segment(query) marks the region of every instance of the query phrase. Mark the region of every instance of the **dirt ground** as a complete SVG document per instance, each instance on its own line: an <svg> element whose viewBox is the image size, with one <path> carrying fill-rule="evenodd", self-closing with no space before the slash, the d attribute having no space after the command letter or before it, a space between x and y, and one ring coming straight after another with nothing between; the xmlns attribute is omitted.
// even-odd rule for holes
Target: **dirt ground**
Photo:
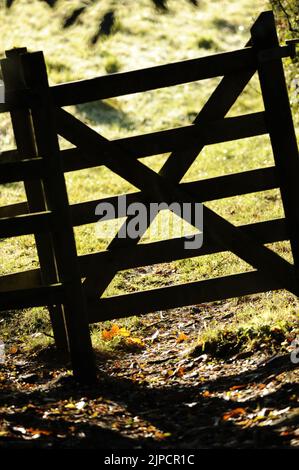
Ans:
<svg viewBox="0 0 299 470"><path fill-rule="evenodd" d="M199 309L191 308L147 315L142 318L144 346L130 350L120 348L111 355L97 354L98 382L95 386L83 386L76 383L54 350L28 355L15 348L8 353L6 363L0 366L1 395L0 400L0 448L21 449L25 448L150 449L277 448L294 448L299 447L298 370L288 354L278 353L273 356L261 351L253 354L238 354L226 360L214 360L206 354L190 353L190 346L197 336L198 330L207 319ZM177 331L184 332L183 336L178 336Z"/></svg>

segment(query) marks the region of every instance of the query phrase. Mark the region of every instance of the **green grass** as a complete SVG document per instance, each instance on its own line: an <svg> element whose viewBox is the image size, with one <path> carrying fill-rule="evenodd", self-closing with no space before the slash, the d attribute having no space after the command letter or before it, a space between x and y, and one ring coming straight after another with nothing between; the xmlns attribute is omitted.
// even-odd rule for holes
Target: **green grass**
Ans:
<svg viewBox="0 0 299 470"><path fill-rule="evenodd" d="M271 292L262 296L263 304L261 309L260 302L260 296L248 296L241 299L236 299L229 303L223 309L223 304L219 303L215 304L215 309L221 309L224 319L220 316L217 320L207 323L203 329L199 332L198 337L188 352L192 355L198 355L207 353L217 358L226 358L240 353L247 352L251 353L257 351L272 353L278 350L288 351L291 343L299 333L298 310L298 305L297 300L287 292L282 293L278 296Z"/></svg>
<svg viewBox="0 0 299 470"><path fill-rule="evenodd" d="M138 10L134 0L111 1L105 0L96 2L83 16L80 22L66 31L61 28L62 20L77 2L58 1L55 10L50 10L45 3L34 0L18 0L9 12L0 11L1 28L0 51L19 46L27 46L30 51L44 50L51 84L86 78L191 58L242 47L248 39L250 27L260 11L268 8L267 2L260 0L223 0L219 9L219 2L201 1L198 9L185 2L169 1L170 13L163 15L156 12L149 0L140 0ZM71 112L109 139L190 124L217 84L218 78L195 83L71 107ZM120 271L104 294L110 295L235 273L252 269L229 252L151 267L145 270ZM182 181L190 181L267 166L274 163L268 137L258 137L205 147ZM208 206L237 225L284 216L279 193L274 190L209 202ZM135 190L131 185L105 168L100 167L66 174L70 203L76 203ZM246 298L233 308L236 318L236 324L257 319L264 325L265 317L276 319L277 305L281 316L294 322L296 314L290 314L290 302L295 313L298 309L298 300L282 290ZM38 260L32 235L0 241L0 275L38 267ZM2 327L3 334L12 335L14 331L25 340L41 330L49 334L50 328L45 309L35 309L8 316ZM258 111L264 109L256 75L228 114L232 116ZM105 249L108 241L97 236L95 224L76 228L76 241L79 254ZM94 48L88 44L97 27L96 17L117 6L117 23L113 34L100 40ZM1 187L0 206L26 200L22 184L8 184ZM2 150L13 148L13 140L9 117L1 114L0 130ZM143 159L144 163L156 171L164 164L167 154ZM277 243L270 247L290 261L291 257L288 243ZM160 214L160 226L167 223L166 214ZM120 221L109 223L110 229L115 231ZM65 148L70 145L61 139L61 147ZM147 233L142 242L151 240ZM42 328L39 314L45 320ZM211 332L218 329L212 324ZM95 326L93 338L98 334Z"/></svg>

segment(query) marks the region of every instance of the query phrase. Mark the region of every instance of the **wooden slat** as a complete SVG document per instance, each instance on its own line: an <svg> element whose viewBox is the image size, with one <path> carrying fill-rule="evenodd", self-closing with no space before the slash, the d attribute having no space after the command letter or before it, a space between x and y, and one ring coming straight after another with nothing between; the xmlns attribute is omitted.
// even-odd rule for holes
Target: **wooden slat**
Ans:
<svg viewBox="0 0 299 470"><path fill-rule="evenodd" d="M120 249L116 249L112 251L104 251L80 256L79 260L82 277L89 276L97 276L108 268L117 271L139 267L195 257L217 253L225 250L214 242L209 235L204 233L203 238L204 242L201 248L186 249L185 244L186 239L183 237L162 241L142 244L135 246L128 246L126 250ZM274 220L239 226L240 230L257 241L263 244L286 240L287 236L284 218Z"/></svg>
<svg viewBox="0 0 299 470"><path fill-rule="evenodd" d="M185 190L190 191L194 194L198 194L198 201L203 202L255 192L273 189L278 187L276 172L274 167L269 167L235 174L221 176L195 182L185 183L181 183L181 187ZM110 203L115 209L116 215L118 206L121 200L127 205L136 202L142 202L142 192L135 192L117 196L109 197L94 201L90 201L71 205L72 218L74 226L98 222L99 218L95 211L98 204L103 204ZM110 212L105 216L107 221L110 216Z"/></svg>
<svg viewBox="0 0 299 470"><path fill-rule="evenodd" d="M267 130L265 123L263 111L251 114L229 118L207 123L205 126L191 125L173 129L120 139L116 139L111 142L129 154L134 159L175 151L181 151L183 157L185 150L197 148L199 141L207 145L266 134ZM92 152L88 149L85 150L83 145L80 149L66 149L61 152L63 163L64 171L72 171L80 169L103 165L107 157L113 158L114 154L112 147L102 142L102 151Z"/></svg>
<svg viewBox="0 0 299 470"><path fill-rule="evenodd" d="M20 215L24 215L28 213L29 213L28 206L27 202L20 202L22 203L17 203L4 206L0 207L0 220L1 218L14 217Z"/></svg>
<svg viewBox="0 0 299 470"><path fill-rule="evenodd" d="M83 255L78 257L82 279L89 274L97 275L107 268L112 268L117 271L120 270L155 264L204 255L216 253L223 249L218 246L204 235L204 242L202 247L196 250L190 249L186 250L184 246L185 238L179 238L163 241L150 243L127 247L126 250L118 249ZM284 219L277 219L241 226L238 227L261 243L272 243L287 239L287 233ZM0 292L8 290L31 288L43 285L39 268L22 272L5 275L0 277Z"/></svg>
<svg viewBox="0 0 299 470"><path fill-rule="evenodd" d="M114 74L101 77L58 85L51 87L52 98L56 105L65 106L98 100L156 89L224 75L230 73L236 73L248 69L255 69L257 64L255 54L255 52L250 48L243 49L180 62L127 72Z"/></svg>
<svg viewBox="0 0 299 470"><path fill-rule="evenodd" d="M0 163L0 184L27 180L42 179L44 171L43 163L42 159L30 159L17 162L7 163Z"/></svg>
<svg viewBox="0 0 299 470"><path fill-rule="evenodd" d="M9 149L11 150L6 150L1 152L0 157L0 162L3 163L10 162L14 162L18 161L22 158L20 154L17 149ZM30 155L25 156L30 159L31 155Z"/></svg>
<svg viewBox="0 0 299 470"><path fill-rule="evenodd" d="M281 59L268 61L263 60L263 53L262 49L275 47L279 44L275 24L273 12L272 11L261 14L258 20L251 30L252 42L259 53L260 60L258 71L262 92L272 148L280 185L283 206L285 212L294 261L297 269L297 282L299 286L299 209L299 190L298 186L299 164L297 140L294 128L283 67Z"/></svg>
<svg viewBox="0 0 299 470"><path fill-rule="evenodd" d="M267 130L263 112L258 112L250 114L227 118L208 122L202 125L195 124L179 128L156 132L112 141L116 145L131 154L135 154L139 158L152 155L170 152L176 150L182 150L197 147L199 139L204 145L208 145L260 135L267 133ZM111 156L111 149L107 149L107 153Z"/></svg>
<svg viewBox="0 0 299 470"><path fill-rule="evenodd" d="M64 310L73 370L78 380L85 382L95 381L96 377L95 366L87 317L85 301L82 288L75 240L70 212L66 186L60 158L60 153L53 106L51 99L45 62L42 52L21 55L22 71L26 84L36 97L36 104L32 106L31 113L38 155L44 159L46 172L43 182L47 204L59 223L57 231L52 231L52 235L59 281L63 284L65 297L64 302Z"/></svg>
<svg viewBox="0 0 299 470"><path fill-rule="evenodd" d="M0 276L0 292L2 292L23 289L23 290L43 286L40 269L32 269L26 271L9 274L4 275Z"/></svg>
<svg viewBox="0 0 299 470"><path fill-rule="evenodd" d="M106 298L102 298L96 301L88 303L89 322L92 323L135 315L139 315L155 311L197 304L205 302L221 300L229 298L259 293L271 290L275 290L285 287L280 282L264 276L261 272L253 272L238 274L168 287L164 287L150 290Z"/></svg>
<svg viewBox="0 0 299 470"><path fill-rule="evenodd" d="M182 188L198 194L198 200L202 202L255 192L273 189L278 187L277 177L275 167L267 167L265 168L251 170L234 174L225 175L194 182L181 183ZM72 215L73 225L76 226L97 222L99 218L95 213L95 209L99 203L109 203L117 210L119 198L126 199L127 204L141 201L142 196L142 192L126 193L119 196L113 196L97 200L74 204L70 206ZM28 213L27 203L18 203L16 204L0 207L0 217L12 217Z"/></svg>
<svg viewBox="0 0 299 470"><path fill-rule="evenodd" d="M50 212L41 212L43 213L38 213L22 215L13 218L7 217L9 218L0 219L0 238L5 238L37 233L48 232L57 228L54 215Z"/></svg>
<svg viewBox="0 0 299 470"><path fill-rule="evenodd" d="M60 284L57 285L45 286L29 289L23 289L4 292L1 292L0 303L0 311L10 310L33 307L51 305L64 302L64 293L63 286Z"/></svg>

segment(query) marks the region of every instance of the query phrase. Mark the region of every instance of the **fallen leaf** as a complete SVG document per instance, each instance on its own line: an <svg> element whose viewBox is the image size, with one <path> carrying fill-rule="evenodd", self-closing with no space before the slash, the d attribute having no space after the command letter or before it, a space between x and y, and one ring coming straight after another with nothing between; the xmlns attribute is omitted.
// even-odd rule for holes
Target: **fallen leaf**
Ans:
<svg viewBox="0 0 299 470"><path fill-rule="evenodd" d="M27 433L34 435L43 435L48 436L52 434L51 431L38 429L33 428L29 428L25 431L27 431Z"/></svg>
<svg viewBox="0 0 299 470"><path fill-rule="evenodd" d="M129 331L125 328L123 327L119 329L117 334L118 336L129 337L130 335L130 331Z"/></svg>
<svg viewBox="0 0 299 470"><path fill-rule="evenodd" d="M188 341L189 339L189 338L185 333L181 332L180 332L176 340L177 343L182 343L180 342Z"/></svg>
<svg viewBox="0 0 299 470"><path fill-rule="evenodd" d="M186 370L182 365L181 368L180 366L176 372L176 376L177 374L179 377L183 377L185 374Z"/></svg>
<svg viewBox="0 0 299 470"><path fill-rule="evenodd" d="M76 407L74 403L69 403L65 405L64 408L69 409L75 409Z"/></svg>
<svg viewBox="0 0 299 470"><path fill-rule="evenodd" d="M223 414L222 418L225 422L226 421L232 418L236 418L246 414L246 410L243 408L236 408L232 410Z"/></svg>
<svg viewBox="0 0 299 470"><path fill-rule="evenodd" d="M113 324L109 330L104 329L102 332L102 339L106 340L104 341L109 341L115 337L116 336L129 337L130 335L130 331L129 331L124 327L120 328L117 324Z"/></svg>
<svg viewBox="0 0 299 470"><path fill-rule="evenodd" d="M238 385L237 385L230 387L230 389L228 390L233 391L241 389L246 388L247 385L245 384L240 385L242 384Z"/></svg>
<svg viewBox="0 0 299 470"><path fill-rule="evenodd" d="M157 431L155 434L155 438L158 440L162 440L166 439L166 438L171 436L171 433L167 432L163 432Z"/></svg>
<svg viewBox="0 0 299 470"><path fill-rule="evenodd" d="M18 347L14 345L10 347L8 352L10 353L8 354L12 354L12 355L17 353L18 351Z"/></svg>
<svg viewBox="0 0 299 470"><path fill-rule="evenodd" d="M127 337L126 339L126 343L130 346L137 347L135 348L141 349L145 347L145 345L143 341L139 338L135 337Z"/></svg>

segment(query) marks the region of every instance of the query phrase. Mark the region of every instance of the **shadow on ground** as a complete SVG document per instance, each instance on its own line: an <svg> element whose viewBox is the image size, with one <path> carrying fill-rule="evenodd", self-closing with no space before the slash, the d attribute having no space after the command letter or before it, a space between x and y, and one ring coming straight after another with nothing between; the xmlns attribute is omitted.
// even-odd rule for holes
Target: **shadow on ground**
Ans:
<svg viewBox="0 0 299 470"><path fill-rule="evenodd" d="M294 383L284 383L272 393L245 400L224 399L214 394L237 387L241 384L243 388L252 384L266 383L280 373L294 370L295 365L290 362L288 355L282 355L266 363L245 372L218 377L205 383L205 389L210 393L202 393L198 384L149 387L104 371L106 358L100 357L98 364L100 369L98 382L94 387L81 386L75 383L72 377L59 374L54 379L52 374L59 369L60 362L53 363L53 357L48 357L48 364L44 355L35 361L35 372L39 378L32 391L30 388L24 390L12 389L3 390L0 405L2 409L2 420L7 423L8 435L0 437L0 448L46 447L57 448L97 448L112 449L135 448L188 448L192 449L217 448L274 448L289 447L298 425L298 405L292 405L294 412L274 421L264 419L262 425L249 417L258 410L269 409L283 410L287 408L298 393L299 385ZM245 411L241 422L222 418L236 409ZM86 403L80 411L73 403Z"/></svg>

